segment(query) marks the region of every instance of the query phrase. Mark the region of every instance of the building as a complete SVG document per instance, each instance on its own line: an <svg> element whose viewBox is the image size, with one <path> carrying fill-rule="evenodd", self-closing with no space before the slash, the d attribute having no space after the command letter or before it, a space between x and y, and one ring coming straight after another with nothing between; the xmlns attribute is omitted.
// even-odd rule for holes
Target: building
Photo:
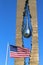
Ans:
<svg viewBox="0 0 43 65"><path fill-rule="evenodd" d="M39 65L39 59L38 46L38 30L37 17L37 13L36 0L29 0L29 4L31 16L32 16L31 21L33 31L32 32L32 47L30 61L30 65ZM21 30L23 18L23 14L25 3L26 0L17 0L17 10L16 23L16 44L17 46L21 46L22 48L22 37ZM15 61L15 65L24 65L24 58L16 58Z"/></svg>

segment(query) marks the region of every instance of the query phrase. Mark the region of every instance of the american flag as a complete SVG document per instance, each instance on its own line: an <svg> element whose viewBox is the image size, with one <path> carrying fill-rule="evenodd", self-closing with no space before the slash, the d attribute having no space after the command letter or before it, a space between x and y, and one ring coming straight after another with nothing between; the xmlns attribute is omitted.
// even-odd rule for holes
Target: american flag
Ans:
<svg viewBox="0 0 43 65"><path fill-rule="evenodd" d="M24 48L17 46L10 45L10 57L15 58L23 58L21 57L25 58L23 57L29 57L30 55L30 50L26 48Z"/></svg>

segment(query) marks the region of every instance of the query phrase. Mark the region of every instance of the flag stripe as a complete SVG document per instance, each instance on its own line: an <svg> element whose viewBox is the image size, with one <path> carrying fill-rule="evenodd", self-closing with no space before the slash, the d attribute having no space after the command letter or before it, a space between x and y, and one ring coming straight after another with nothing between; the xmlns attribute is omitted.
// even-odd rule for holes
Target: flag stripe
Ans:
<svg viewBox="0 0 43 65"><path fill-rule="evenodd" d="M19 54L15 53L17 54L11 53L9 54L13 54L17 56L18 55L30 55L28 54Z"/></svg>
<svg viewBox="0 0 43 65"><path fill-rule="evenodd" d="M19 58L24 57L29 57L31 55L29 54L18 54L10 53L10 57L18 58L21 57Z"/></svg>
<svg viewBox="0 0 43 65"><path fill-rule="evenodd" d="M29 54L31 53L29 52L16 52L10 51L10 53L12 53L17 54L15 53L20 54L26 54L24 53Z"/></svg>
<svg viewBox="0 0 43 65"><path fill-rule="evenodd" d="M17 47L18 51L22 51L26 52L26 51L30 52L31 51L25 48L18 48Z"/></svg>

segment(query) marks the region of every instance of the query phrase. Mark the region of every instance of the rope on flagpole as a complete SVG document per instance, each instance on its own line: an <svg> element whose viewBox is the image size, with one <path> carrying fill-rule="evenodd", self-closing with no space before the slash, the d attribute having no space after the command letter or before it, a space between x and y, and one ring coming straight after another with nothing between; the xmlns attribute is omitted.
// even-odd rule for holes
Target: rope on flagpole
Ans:
<svg viewBox="0 0 43 65"><path fill-rule="evenodd" d="M7 47L6 56L5 65L7 65L8 59L8 52L9 44L8 42Z"/></svg>

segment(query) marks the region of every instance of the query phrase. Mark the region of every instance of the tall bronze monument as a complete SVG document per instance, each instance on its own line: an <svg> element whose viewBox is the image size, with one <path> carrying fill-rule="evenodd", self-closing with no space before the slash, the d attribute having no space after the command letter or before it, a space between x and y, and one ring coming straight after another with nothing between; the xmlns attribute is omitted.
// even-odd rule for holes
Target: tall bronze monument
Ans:
<svg viewBox="0 0 43 65"><path fill-rule="evenodd" d="M30 65L39 65L39 60L38 47L38 31L37 18L37 11L36 4L36 0L29 0L29 5L30 11L32 18L31 18L32 30L33 28L32 33L32 47L30 59ZM21 30L23 18L23 14L25 3L26 0L17 0L17 10L16 23L16 44L17 46L21 46L22 48L22 35ZM24 58L16 58L15 61L15 65L24 65Z"/></svg>

